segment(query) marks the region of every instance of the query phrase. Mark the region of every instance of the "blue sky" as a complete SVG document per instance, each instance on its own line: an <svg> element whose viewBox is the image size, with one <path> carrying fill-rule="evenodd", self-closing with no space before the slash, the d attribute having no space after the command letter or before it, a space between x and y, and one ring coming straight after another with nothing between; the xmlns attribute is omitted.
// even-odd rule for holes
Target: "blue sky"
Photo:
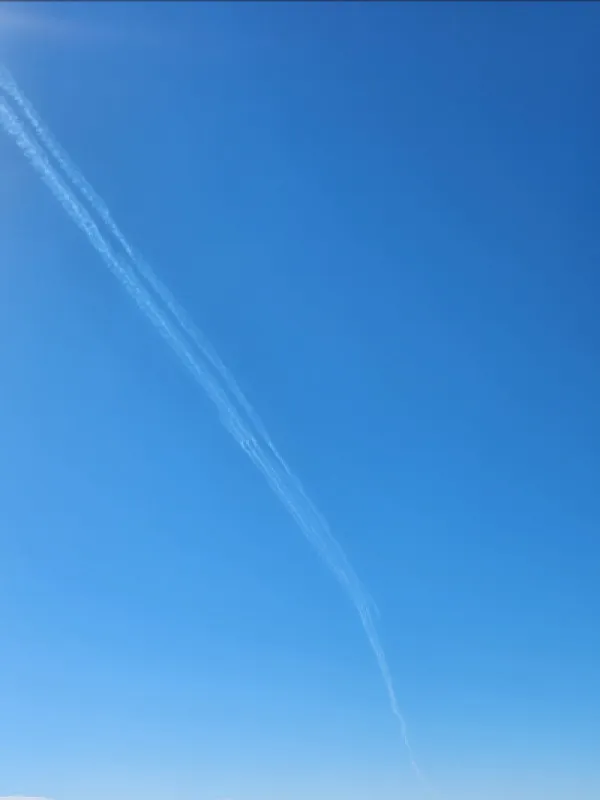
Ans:
<svg viewBox="0 0 600 800"><path fill-rule="evenodd" d="M595 4L48 4L8 5L0 11L0 55L53 133L108 204L118 224L207 334L323 514L379 607L378 626L418 763L445 800L590 800L600 795L599 466L598 178L600 8ZM411 770L376 664L354 609L258 473L219 424L218 416L7 136L0 137L0 370L0 794L98 800L419 800L427 795Z"/></svg>

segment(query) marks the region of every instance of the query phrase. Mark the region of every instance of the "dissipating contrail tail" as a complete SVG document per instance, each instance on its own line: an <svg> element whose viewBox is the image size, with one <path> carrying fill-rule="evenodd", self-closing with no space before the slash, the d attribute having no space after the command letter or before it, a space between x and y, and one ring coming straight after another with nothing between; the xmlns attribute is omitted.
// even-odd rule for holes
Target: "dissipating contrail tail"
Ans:
<svg viewBox="0 0 600 800"><path fill-rule="evenodd" d="M129 243L114 221L107 206L49 132L6 68L0 66L0 122L75 225L81 230L106 266L173 351L181 363L215 406L221 423L257 468L305 537L345 591L355 608L379 669L393 714L400 723L401 734L411 765L424 787L434 794L414 757L407 733L406 722L399 708L388 663L373 618L376 606L360 581L325 519L312 502L298 479L277 450L263 423L208 340L178 303L160 279ZM108 234L102 232L93 215L104 224Z"/></svg>

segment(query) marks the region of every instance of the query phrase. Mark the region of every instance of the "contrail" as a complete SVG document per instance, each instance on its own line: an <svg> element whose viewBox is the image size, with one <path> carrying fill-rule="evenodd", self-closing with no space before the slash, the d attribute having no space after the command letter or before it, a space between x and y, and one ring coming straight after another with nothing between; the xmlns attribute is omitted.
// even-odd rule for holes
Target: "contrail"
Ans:
<svg viewBox="0 0 600 800"><path fill-rule="evenodd" d="M375 658L385 686L393 715L397 718L411 766L424 786L433 793L414 757L404 718L399 707L389 667L373 617L378 610L362 585L330 528L274 445L264 425L211 345L148 265L133 249L115 223L106 205L51 135L8 71L0 65L0 87L5 96L0 96L0 120L5 131L13 140L71 219L82 231L108 268L143 312L216 407L221 423L258 469L308 541L327 565L354 605ZM72 185L100 219L122 252L117 253L67 181Z"/></svg>
<svg viewBox="0 0 600 800"><path fill-rule="evenodd" d="M219 357L210 343L177 302L168 289L141 256L135 252L114 221L106 204L96 192L40 119L31 104L19 89L14 79L6 68L0 65L0 87L6 91L21 109L41 142L63 171L104 222L112 235L122 247L133 266L147 282L203 356L224 380L228 390L238 403L260 439L264 442L303 498L305 503L312 504L299 480L292 472L275 447L263 423L242 392L234 378ZM354 573L352 578L364 597L368 599L373 611L378 614L376 605ZM352 574L350 565L346 564L347 573ZM340 551L339 556L345 560L345 555ZM313 506L312 513L318 513Z"/></svg>

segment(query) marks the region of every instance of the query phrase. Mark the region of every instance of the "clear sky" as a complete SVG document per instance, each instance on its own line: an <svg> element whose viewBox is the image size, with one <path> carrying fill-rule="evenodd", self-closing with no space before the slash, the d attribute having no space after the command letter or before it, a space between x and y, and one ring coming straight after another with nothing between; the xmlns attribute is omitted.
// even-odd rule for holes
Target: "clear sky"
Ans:
<svg viewBox="0 0 600 800"><path fill-rule="evenodd" d="M0 55L50 129L108 205L117 223L207 334L322 513L379 607L378 627L418 763L444 800L591 800L600 796L600 469L599 162L600 6L594 3L426 4L50 4L0 7ZM426 796L410 765L380 674L355 610L260 475L220 424L214 408L122 289L8 136L0 131L0 792L72 800L418 800Z"/></svg>

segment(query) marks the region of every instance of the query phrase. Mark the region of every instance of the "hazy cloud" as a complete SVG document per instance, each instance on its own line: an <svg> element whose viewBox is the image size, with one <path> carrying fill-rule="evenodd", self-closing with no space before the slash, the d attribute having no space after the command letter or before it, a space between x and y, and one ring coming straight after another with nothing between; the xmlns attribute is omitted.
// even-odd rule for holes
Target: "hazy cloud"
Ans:
<svg viewBox="0 0 600 800"><path fill-rule="evenodd" d="M11 795L9 796L0 796L0 800L50 800L49 798L38 796Z"/></svg>

